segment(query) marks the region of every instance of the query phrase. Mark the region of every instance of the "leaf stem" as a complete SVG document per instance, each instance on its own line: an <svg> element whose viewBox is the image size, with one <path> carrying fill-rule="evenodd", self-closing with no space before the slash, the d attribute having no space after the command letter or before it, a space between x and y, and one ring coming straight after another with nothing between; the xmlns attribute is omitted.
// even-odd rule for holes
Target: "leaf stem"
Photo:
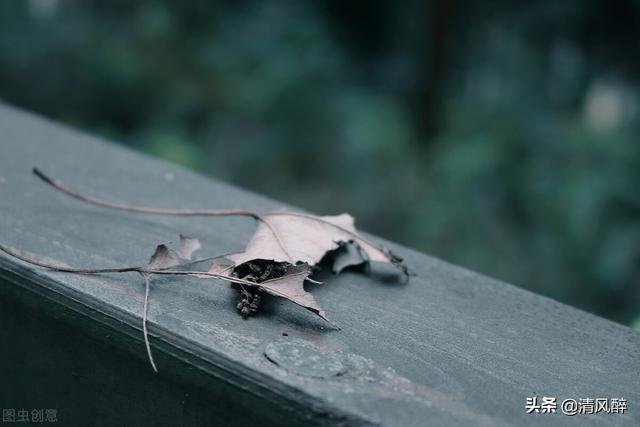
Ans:
<svg viewBox="0 0 640 427"><path fill-rule="evenodd" d="M150 284L149 275L142 273L140 273L145 283L145 290L143 312L143 318L142 323L144 340L147 353L150 364L155 373L159 373L158 372L152 353L148 336L147 323L149 302L149 298Z"/></svg>
<svg viewBox="0 0 640 427"><path fill-rule="evenodd" d="M54 263L41 261L35 256L28 256L21 251L16 250L7 246L0 244L0 250L14 257L30 264L61 272L81 274L123 273L128 272L136 272L140 274L172 275L201 276L213 277L240 284L257 287L258 283L222 274L190 270L171 270L174 268L192 264L195 261L190 261L184 264L177 265L161 269L151 269L140 266L131 266L116 268L102 268L90 269L69 267Z"/></svg>
<svg viewBox="0 0 640 427"><path fill-rule="evenodd" d="M46 183L56 189L72 197L85 202L109 208L139 213L180 216L240 216L251 217L260 221L260 215L252 211L239 209L219 210L185 210L157 208L134 206L110 202L80 193L65 186L61 181L52 179L37 168L33 168L33 173Z"/></svg>
<svg viewBox="0 0 640 427"><path fill-rule="evenodd" d="M256 220L263 222L272 233L282 250L292 263L295 262L282 241L276 229L261 215L252 211L241 209L199 210L192 210L170 209L135 206L112 202L101 199L80 193L65 186L60 180L56 180L50 177L37 168L33 167L33 173L43 181L55 189L61 192L84 202L108 208L138 213L178 216L212 216L216 217L231 216L241 216L254 218Z"/></svg>

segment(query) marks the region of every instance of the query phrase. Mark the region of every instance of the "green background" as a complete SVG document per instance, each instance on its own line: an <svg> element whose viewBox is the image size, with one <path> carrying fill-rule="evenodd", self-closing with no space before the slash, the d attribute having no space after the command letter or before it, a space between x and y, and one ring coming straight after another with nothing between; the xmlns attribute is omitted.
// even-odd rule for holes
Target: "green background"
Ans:
<svg viewBox="0 0 640 427"><path fill-rule="evenodd" d="M352 212L361 228L481 272L640 329L640 96L640 0L539 2L379 1L157 1L5 0L0 3L0 99L115 140L126 145L321 214Z"/></svg>

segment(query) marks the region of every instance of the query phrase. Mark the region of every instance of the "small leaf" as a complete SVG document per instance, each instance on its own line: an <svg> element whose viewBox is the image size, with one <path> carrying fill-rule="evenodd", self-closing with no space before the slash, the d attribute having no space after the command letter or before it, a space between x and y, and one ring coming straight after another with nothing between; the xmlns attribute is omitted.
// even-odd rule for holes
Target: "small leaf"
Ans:
<svg viewBox="0 0 640 427"><path fill-rule="evenodd" d="M180 259L170 251L170 249L164 244L162 244L157 246L155 250L148 263L148 267L151 269L158 270L169 268L176 265L180 264Z"/></svg>

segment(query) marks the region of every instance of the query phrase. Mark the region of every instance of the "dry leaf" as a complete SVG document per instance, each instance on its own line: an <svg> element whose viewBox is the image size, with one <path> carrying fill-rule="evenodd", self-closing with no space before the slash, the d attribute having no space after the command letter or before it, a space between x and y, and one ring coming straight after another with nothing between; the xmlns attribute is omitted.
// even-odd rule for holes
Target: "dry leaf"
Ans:
<svg viewBox="0 0 640 427"><path fill-rule="evenodd" d="M356 239L363 252L371 261L390 262L389 257L380 249L376 247L357 234L352 215L344 214L333 216L319 216L289 212L272 212L262 216L263 220L258 225L244 252L227 257L238 265L252 260L261 259L294 264L301 262L311 265L315 265L324 257L326 253L339 247L340 243Z"/></svg>
<svg viewBox="0 0 640 427"><path fill-rule="evenodd" d="M357 233L353 217L347 214L332 216L317 216L303 213L279 211L262 214L242 209L203 210L167 209L127 205L95 198L65 187L60 181L52 179L37 169L33 172L52 187L70 196L88 203L114 209L140 213L187 216L242 216L258 220L258 226L243 252L226 256L234 264L230 266L212 264L208 271L172 271L190 263L192 254L201 246L197 239L181 236L179 248L174 251L164 244L157 247L146 268L138 267L122 269L118 271L137 271L145 277L148 292L148 274L185 274L205 278L215 277L285 298L314 312L326 319L324 312L311 295L304 290L303 281L309 280L310 268L317 265L327 254L333 252L334 272L339 272L349 266L358 265L373 261L395 264L408 275L409 271L400 257L388 250L376 246ZM260 297L256 293L250 295L242 288L250 307L253 303L248 300Z"/></svg>

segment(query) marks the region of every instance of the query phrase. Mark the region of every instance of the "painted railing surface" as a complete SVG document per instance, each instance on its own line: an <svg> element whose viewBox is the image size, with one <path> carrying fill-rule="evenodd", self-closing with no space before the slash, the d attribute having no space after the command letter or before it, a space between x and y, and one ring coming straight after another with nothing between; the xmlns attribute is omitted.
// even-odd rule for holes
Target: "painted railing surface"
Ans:
<svg viewBox="0 0 640 427"><path fill-rule="evenodd" d="M235 311L237 292L221 281L178 277L155 279L151 290L148 330L159 373L154 373L148 363L142 335L143 283L137 274L78 275L45 270L0 253L0 405L6 418L55 416L60 425L383 425L395 426L452 425L640 425L640 334L626 327L380 239L369 237L401 254L415 274L408 281L391 270L375 265L369 274L354 272L320 275L323 284L308 287L339 329L288 301L269 299L256 317L245 320ZM7 106L0 106L0 243L54 258L70 265L91 268L145 263L156 244L176 240L179 233L199 237L207 254L241 250L256 226L247 218L187 218L133 214L89 205L54 192L31 174L34 165L89 194L125 203L168 208L239 208L262 212L288 206L148 157ZM587 399L608 399L593 415ZM570 415L574 401L578 414Z"/></svg>

